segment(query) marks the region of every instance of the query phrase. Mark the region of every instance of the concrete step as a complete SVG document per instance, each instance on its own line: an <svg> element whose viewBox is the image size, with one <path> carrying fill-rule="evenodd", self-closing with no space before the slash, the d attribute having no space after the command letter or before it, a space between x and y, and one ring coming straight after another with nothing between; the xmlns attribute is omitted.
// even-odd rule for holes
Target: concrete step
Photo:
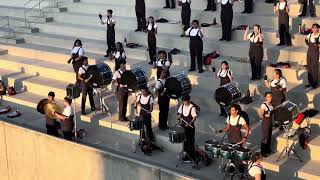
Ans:
<svg viewBox="0 0 320 180"><path fill-rule="evenodd" d="M0 43L5 43L14 44L18 44L25 43L25 42L24 38L21 38L13 36L9 35L11 36L5 35L1 35L2 33L0 32Z"/></svg>
<svg viewBox="0 0 320 180"><path fill-rule="evenodd" d="M320 178L320 174L318 170L317 170L320 165L320 161L316 160L312 160L308 162L303 166L299 169L297 173L299 178L311 180L315 180Z"/></svg>

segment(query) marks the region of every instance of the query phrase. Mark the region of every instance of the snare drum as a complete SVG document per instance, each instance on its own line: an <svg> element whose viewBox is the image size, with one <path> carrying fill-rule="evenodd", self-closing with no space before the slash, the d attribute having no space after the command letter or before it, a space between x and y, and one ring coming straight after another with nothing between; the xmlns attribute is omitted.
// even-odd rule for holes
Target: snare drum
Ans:
<svg viewBox="0 0 320 180"><path fill-rule="evenodd" d="M165 85L166 92L169 97L173 99L178 99L184 95L190 94L192 87L191 83L187 75L183 74L178 74L178 75L171 77L170 77L166 80Z"/></svg>
<svg viewBox="0 0 320 180"><path fill-rule="evenodd" d="M290 122L297 118L299 114L299 109L297 105L290 101L285 101L279 106L275 109L275 113L274 115L275 121L276 121L280 124L278 125L283 125L284 122L288 121Z"/></svg>
<svg viewBox="0 0 320 180"><path fill-rule="evenodd" d="M226 106L230 105L235 102L239 100L242 96L241 92L238 86L234 83L229 83L216 89L214 96L216 100L217 103L221 105Z"/></svg>
<svg viewBox="0 0 320 180"><path fill-rule="evenodd" d="M225 145L221 147L220 152L220 156L225 159L232 159L234 156L233 149L230 147L226 145Z"/></svg>
<svg viewBox="0 0 320 180"><path fill-rule="evenodd" d="M147 85L147 78L144 71L141 70L141 68L132 68L134 69L124 71L121 77L121 84L127 85L128 90L131 91L135 92L135 91L139 90L140 87L144 85Z"/></svg>
<svg viewBox="0 0 320 180"><path fill-rule="evenodd" d="M96 64L98 65L93 65L89 66L86 73L88 78L90 77L89 84L94 88L99 88L107 86L112 83L112 72L110 68L107 64Z"/></svg>
<svg viewBox="0 0 320 180"><path fill-rule="evenodd" d="M143 129L143 121L140 116L132 116L128 119L130 119L129 126L129 127L131 131L135 130L139 130Z"/></svg>
<svg viewBox="0 0 320 180"><path fill-rule="evenodd" d="M174 144L181 143L183 143L185 139L185 132L183 127L174 127L170 129L169 132L169 141Z"/></svg>
<svg viewBox="0 0 320 180"><path fill-rule="evenodd" d="M205 149L211 156L215 158L219 157L220 153L220 150L222 146L219 142L213 140L209 140L205 142Z"/></svg>
<svg viewBox="0 0 320 180"><path fill-rule="evenodd" d="M250 160L252 153L252 151L250 149L242 147L238 147L237 149L236 147L236 153L239 159L243 161L247 161Z"/></svg>

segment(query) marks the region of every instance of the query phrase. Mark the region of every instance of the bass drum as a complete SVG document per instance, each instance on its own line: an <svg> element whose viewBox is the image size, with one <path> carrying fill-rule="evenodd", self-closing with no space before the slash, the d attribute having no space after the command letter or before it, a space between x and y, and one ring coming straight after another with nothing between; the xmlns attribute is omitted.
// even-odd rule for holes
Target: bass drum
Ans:
<svg viewBox="0 0 320 180"><path fill-rule="evenodd" d="M297 106L297 105L290 101L284 101L280 106L275 109L275 113L274 115L275 121L276 121L280 124L278 125L283 125L283 123L287 121L291 122L292 121L298 117L299 113L300 112L298 107Z"/></svg>
<svg viewBox="0 0 320 180"><path fill-rule="evenodd" d="M179 74L178 75L171 77L168 78L165 83L165 90L168 96L173 99L178 99L184 95L190 94L192 89L192 86L190 81L186 74Z"/></svg>
<svg viewBox="0 0 320 180"><path fill-rule="evenodd" d="M141 68L135 68L133 69L124 71L121 77L121 84L126 85L127 85L128 90L134 92L138 90L139 90L140 87L144 85L147 85L147 78L144 71L141 70Z"/></svg>
<svg viewBox="0 0 320 180"><path fill-rule="evenodd" d="M240 100L240 99L242 95L240 90L238 86L234 83L229 83L216 89L214 96L216 100L217 103L224 106L228 106L237 101Z"/></svg>
<svg viewBox="0 0 320 180"><path fill-rule="evenodd" d="M87 76L88 78L91 77L89 81L89 84L94 88L101 88L109 85L112 81L112 72L110 68L107 64L99 64L95 65L92 65L88 67L87 72Z"/></svg>

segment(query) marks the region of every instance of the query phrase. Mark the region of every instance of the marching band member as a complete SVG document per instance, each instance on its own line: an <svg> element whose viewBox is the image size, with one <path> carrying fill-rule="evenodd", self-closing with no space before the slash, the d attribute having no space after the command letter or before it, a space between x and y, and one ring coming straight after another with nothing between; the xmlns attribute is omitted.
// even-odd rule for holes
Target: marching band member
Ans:
<svg viewBox="0 0 320 180"><path fill-rule="evenodd" d="M216 11L216 4L215 0L207 0L207 8L203 11Z"/></svg>
<svg viewBox="0 0 320 180"><path fill-rule="evenodd" d="M158 97L159 113L159 124L158 126L160 130L164 130L168 129L168 125L167 124L169 109L170 99L165 92L165 87L164 87L167 75L167 71L164 69L162 69L160 75L160 77L156 82L154 91Z"/></svg>
<svg viewBox="0 0 320 180"><path fill-rule="evenodd" d="M227 121L227 126L223 129L222 130L218 130L218 133L224 132L228 133L228 143L236 144L240 142L243 144L247 142L247 138L249 134L250 128L248 124L246 122L244 118L239 115L241 108L238 104L233 104L231 107L230 112L230 116L227 118L226 123ZM244 127L246 132L244 136L242 136L241 129L243 127Z"/></svg>
<svg viewBox="0 0 320 180"><path fill-rule="evenodd" d="M84 51L82 47L82 43L80 39L76 39L74 43L73 47L71 51L71 56L69 60L68 59L68 63L72 63L74 71L76 75L76 82L79 82L78 78L78 74L79 68L83 65L83 61Z"/></svg>
<svg viewBox="0 0 320 180"><path fill-rule="evenodd" d="M169 69L171 65L171 62L167 59L167 55L166 51L163 50L158 52L159 56L159 59L154 63L154 67L157 68L157 73L156 71L157 76L157 80L158 78L159 80L162 70L168 71L166 72L167 76L167 77L171 75L170 74Z"/></svg>
<svg viewBox="0 0 320 180"><path fill-rule="evenodd" d="M252 13L253 9L253 0L244 0L244 11L240 13L249 13L247 14Z"/></svg>
<svg viewBox="0 0 320 180"><path fill-rule="evenodd" d="M146 18L145 13L146 15L145 5L145 1L143 0L136 0L135 7L137 22L137 29L135 30L136 32L139 31L144 31L146 28Z"/></svg>
<svg viewBox="0 0 320 180"><path fill-rule="evenodd" d="M181 17L182 27L183 25L182 33L180 37L184 37L185 36L185 32L190 26L191 10L190 3L191 5L191 0L179 0L178 3L179 1L179 6L181 6L182 7L181 12Z"/></svg>
<svg viewBox="0 0 320 180"><path fill-rule="evenodd" d="M99 16L102 24L107 24L107 31L106 36L108 48L106 52L105 58L106 57L111 57L115 48L115 22L116 24L115 19L112 15L113 13L114 12L110 9L108 9L107 12L107 16L103 21L100 13Z"/></svg>
<svg viewBox="0 0 320 180"><path fill-rule="evenodd" d="M147 30L148 40L148 48L150 60L149 64L152 65L156 60L156 39L157 29L158 27L156 23L155 25L154 17L150 16L148 20Z"/></svg>
<svg viewBox="0 0 320 180"><path fill-rule="evenodd" d="M262 164L263 156L258 152L257 152L253 154L252 159L252 164L249 166L248 171L249 176L250 174L250 179L255 180L266 180L266 174L264 168L263 169Z"/></svg>
<svg viewBox="0 0 320 180"><path fill-rule="evenodd" d="M204 37L200 26L199 25L199 21L197 20L193 20L192 25L192 27L188 28L185 32L186 35L190 37L189 46L190 51L191 65L189 71L195 71L195 58L197 58L198 73L203 73L204 71L202 67L202 63L203 63L202 59L203 47L203 43L202 38Z"/></svg>
<svg viewBox="0 0 320 180"><path fill-rule="evenodd" d="M120 67L119 62L125 60L126 60L126 55L124 50L123 45L121 42L117 42L116 45L116 50L113 54L113 58L115 59L115 71L117 71Z"/></svg>
<svg viewBox="0 0 320 180"><path fill-rule="evenodd" d="M291 39L289 31L289 9L288 4L286 0L279 0L279 1L274 7L274 13L275 15L278 11L279 16L278 17L278 25L279 29L280 43L276 45L280 46L283 45L291 46Z"/></svg>
<svg viewBox="0 0 320 180"><path fill-rule="evenodd" d="M310 16L312 17L316 17L315 10L314 0L303 0L301 3L303 7L302 6L302 11L300 15L297 17L305 17L307 13L307 8L309 3L309 8Z"/></svg>
<svg viewBox="0 0 320 180"><path fill-rule="evenodd" d="M72 109L71 103L72 105L72 99L70 99L67 97L64 98L64 103L65 109L64 109L62 114L60 114L54 111L54 112L51 113L58 118L61 122L61 128L63 133L64 139L71 140L73 136L72 133L74 126L74 119L73 121L74 115Z"/></svg>
<svg viewBox="0 0 320 180"><path fill-rule="evenodd" d="M59 137L58 128L56 123L56 119L53 119L49 118L46 114L46 124L47 134L50 135L54 136ZM48 95L48 101L49 103L53 103L56 104L56 101L54 100L55 96L55 93L53 92L49 92Z"/></svg>
<svg viewBox="0 0 320 180"><path fill-rule="evenodd" d="M275 69L274 71L275 73L272 80L270 81L268 81L266 74L264 78L265 85L266 87L271 88L272 98L272 106L275 108L281 104L285 101L286 83L286 81L282 75L282 71L279 69Z"/></svg>
<svg viewBox="0 0 320 180"><path fill-rule="evenodd" d="M117 87L117 92L116 90L118 100L119 102L119 121L128 121L127 117L126 117L128 98L128 92L127 85L125 85L121 84L121 77L123 73L126 70L125 65L126 67L126 62L125 60L121 60L119 63L120 67L113 75L112 79L112 83Z"/></svg>
<svg viewBox="0 0 320 180"><path fill-rule="evenodd" d="M263 50L263 37L261 27L258 25L254 25L252 33L248 34L249 30L250 27L248 25L247 27L244 34L243 39L246 40L250 39L250 44L249 55L252 73L252 77L251 80L260 80L261 78L261 65L264 53Z"/></svg>
<svg viewBox="0 0 320 180"><path fill-rule="evenodd" d="M139 114L142 117L144 126L145 126L147 135L148 135L148 139L153 142L155 142L155 140L152 129L152 125L151 114L153 110L153 105L154 99L153 101L153 96L148 89L149 88L145 85L141 87L140 88L141 92L141 96L140 94L137 99L136 104L137 105L141 107ZM146 138L145 137L145 134L143 129L143 132L142 137Z"/></svg>
<svg viewBox="0 0 320 180"><path fill-rule="evenodd" d="M233 80L232 72L230 68L229 70L229 66L227 61L223 61L221 64L221 68L218 72L217 74L215 71L215 78L220 78L220 86L223 86L229 83ZM220 116L224 116L227 117L227 113L222 105L220 105L220 109L221 111Z"/></svg>
<svg viewBox="0 0 320 180"><path fill-rule="evenodd" d="M259 115L261 119L261 153L263 156L267 156L267 154L271 153L271 145L272 127L272 116L274 108L273 107L271 103L272 99L272 95L271 92L267 92L266 94L265 92L265 101L261 106L261 107Z"/></svg>
<svg viewBox="0 0 320 180"><path fill-rule="evenodd" d="M89 67L88 62L88 58L85 57L83 63L83 64L80 69L79 67L78 77L81 82L82 97L81 108L81 114L84 115L86 114L85 110L85 106L86 102L87 94L89 95L89 99L91 108L91 111L95 111L96 110L94 101L93 96L93 88L88 84L90 77L88 77L87 72L87 71Z"/></svg>
<svg viewBox="0 0 320 180"><path fill-rule="evenodd" d="M162 8L169 8L174 9L175 7L175 0L166 0L166 6ZM170 5L171 2L171 7Z"/></svg>
<svg viewBox="0 0 320 180"><path fill-rule="evenodd" d="M318 81L319 65L319 46L320 48L319 39L320 35L319 31L320 25L316 23L312 25L312 33L311 33L306 37L305 41L308 46L307 57L307 62L308 80L309 84L305 86L308 87L306 88L311 87L315 89L318 85Z"/></svg>
<svg viewBox="0 0 320 180"><path fill-rule="evenodd" d="M225 41L223 40L230 41L231 39L232 28L233 12L233 8L234 0L221 0L221 14L220 14L222 29L222 38L219 40L221 41Z"/></svg>
<svg viewBox="0 0 320 180"><path fill-rule="evenodd" d="M181 99L183 102L183 104L179 107L178 112L179 115L182 120L180 120L185 130L186 141L184 143L184 149L186 153L190 156L191 160L191 161L195 162L195 149L194 145L195 141L195 126L194 124L197 118L196 107L191 104L189 95L185 95L181 97ZM188 160L186 156L184 160Z"/></svg>

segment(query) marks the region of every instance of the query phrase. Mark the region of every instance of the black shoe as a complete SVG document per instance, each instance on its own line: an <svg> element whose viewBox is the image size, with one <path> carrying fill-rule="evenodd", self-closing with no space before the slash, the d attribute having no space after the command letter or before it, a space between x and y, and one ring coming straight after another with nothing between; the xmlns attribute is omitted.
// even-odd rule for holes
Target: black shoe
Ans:
<svg viewBox="0 0 320 180"><path fill-rule="evenodd" d="M305 14L302 14L298 15L298 17L305 17L307 15Z"/></svg>
<svg viewBox="0 0 320 180"><path fill-rule="evenodd" d="M316 17L316 15L314 14L312 14L311 17Z"/></svg>
<svg viewBox="0 0 320 180"><path fill-rule="evenodd" d="M147 64L152 65L153 65L153 61L151 61Z"/></svg>
<svg viewBox="0 0 320 180"><path fill-rule="evenodd" d="M196 70L195 69L190 69L187 71L191 72Z"/></svg>
<svg viewBox="0 0 320 180"><path fill-rule="evenodd" d="M292 45L293 44L288 44L285 46L291 47Z"/></svg>
<svg viewBox="0 0 320 180"><path fill-rule="evenodd" d="M231 39L226 39L227 42L231 41Z"/></svg>
<svg viewBox="0 0 320 180"><path fill-rule="evenodd" d="M97 108L93 107L91 108L91 112L95 111L96 109Z"/></svg>
<svg viewBox="0 0 320 180"><path fill-rule="evenodd" d="M170 7L170 9L175 9L175 6L171 6L173 7Z"/></svg>
<svg viewBox="0 0 320 180"><path fill-rule="evenodd" d="M186 37L186 35L182 34L181 33L180 37Z"/></svg>
<svg viewBox="0 0 320 180"><path fill-rule="evenodd" d="M103 56L105 57L109 57L109 55L107 54L105 55Z"/></svg>
<svg viewBox="0 0 320 180"><path fill-rule="evenodd" d="M165 6L162 8L171 8L169 6Z"/></svg>
<svg viewBox="0 0 320 180"><path fill-rule="evenodd" d="M304 86L307 88L310 88L311 86L312 85L308 84Z"/></svg>
<svg viewBox="0 0 320 180"><path fill-rule="evenodd" d="M241 12L242 14L247 13L249 13L245 10Z"/></svg>
<svg viewBox="0 0 320 180"><path fill-rule="evenodd" d="M278 43L277 46L279 46L286 45L284 43Z"/></svg>
<svg viewBox="0 0 320 180"><path fill-rule="evenodd" d="M249 80L253 80L251 81L258 79L253 77Z"/></svg>
<svg viewBox="0 0 320 180"><path fill-rule="evenodd" d="M223 41L227 39L224 38L220 38L219 41Z"/></svg>
<svg viewBox="0 0 320 180"><path fill-rule="evenodd" d="M81 112L81 115L86 115L85 111L83 109Z"/></svg>
<svg viewBox="0 0 320 180"><path fill-rule="evenodd" d="M136 28L138 29L134 30L135 32L142 31L142 29Z"/></svg>
<svg viewBox="0 0 320 180"><path fill-rule="evenodd" d="M203 73L205 71L202 69L197 72L199 73Z"/></svg>
<svg viewBox="0 0 320 180"><path fill-rule="evenodd" d="M206 8L204 11L210 11L211 9Z"/></svg>

